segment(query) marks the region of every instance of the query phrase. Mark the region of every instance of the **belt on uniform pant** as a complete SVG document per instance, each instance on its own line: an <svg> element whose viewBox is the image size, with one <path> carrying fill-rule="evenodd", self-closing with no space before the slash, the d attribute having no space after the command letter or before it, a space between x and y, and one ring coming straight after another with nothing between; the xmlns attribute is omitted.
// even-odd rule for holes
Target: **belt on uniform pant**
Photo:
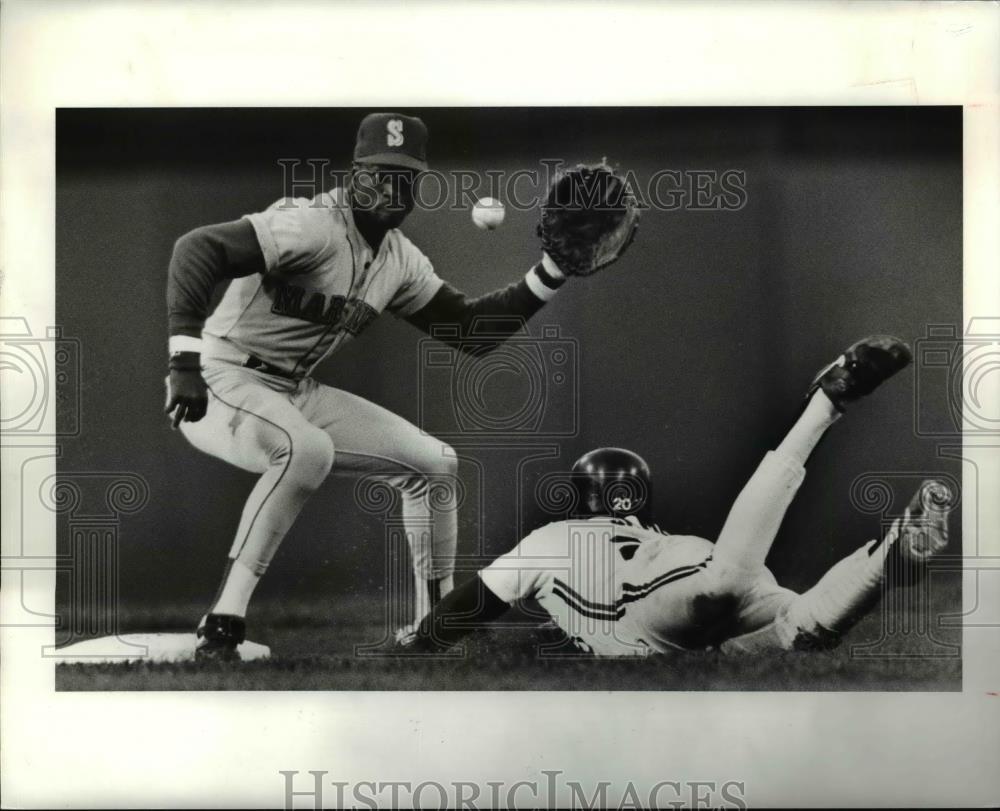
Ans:
<svg viewBox="0 0 1000 811"><path fill-rule="evenodd" d="M246 368L289 379L294 379L292 375L288 372L264 361L253 355L249 355L242 365Z"/></svg>

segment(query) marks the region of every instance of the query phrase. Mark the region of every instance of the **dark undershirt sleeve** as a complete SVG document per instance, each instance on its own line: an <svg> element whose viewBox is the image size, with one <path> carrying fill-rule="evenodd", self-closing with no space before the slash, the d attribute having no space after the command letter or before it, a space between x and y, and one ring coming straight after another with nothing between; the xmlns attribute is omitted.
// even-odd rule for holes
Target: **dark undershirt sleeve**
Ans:
<svg viewBox="0 0 1000 811"><path fill-rule="evenodd" d="M478 345L462 340L474 335L481 335L502 340L524 330L524 323L543 307L547 300L533 292L526 278L503 288L472 299L446 282L423 308L405 318L408 322L449 345L471 351ZM550 297L565 280L550 277L540 263L528 273L534 275L534 284ZM444 331L443 327L458 327Z"/></svg>
<svg viewBox="0 0 1000 811"><path fill-rule="evenodd" d="M248 220L242 220L200 227L182 236L175 244L168 271L167 300L169 334L200 338L202 328L207 317L214 288L222 281L265 272L265 261L255 232Z"/></svg>
<svg viewBox="0 0 1000 811"><path fill-rule="evenodd" d="M477 574L468 581L456 587L438 603L419 623L411 649L420 652L436 652L448 649L470 633L502 616L511 606L491 591Z"/></svg>

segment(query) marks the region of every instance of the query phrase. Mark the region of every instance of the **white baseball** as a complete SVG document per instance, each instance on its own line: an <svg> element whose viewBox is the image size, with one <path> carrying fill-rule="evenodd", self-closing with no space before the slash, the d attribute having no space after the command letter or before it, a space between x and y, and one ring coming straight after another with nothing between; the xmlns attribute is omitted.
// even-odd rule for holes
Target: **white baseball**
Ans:
<svg viewBox="0 0 1000 811"><path fill-rule="evenodd" d="M485 197L478 200L472 208L472 222L479 228L485 230L494 230L503 223L505 216L505 206L498 200L491 197Z"/></svg>

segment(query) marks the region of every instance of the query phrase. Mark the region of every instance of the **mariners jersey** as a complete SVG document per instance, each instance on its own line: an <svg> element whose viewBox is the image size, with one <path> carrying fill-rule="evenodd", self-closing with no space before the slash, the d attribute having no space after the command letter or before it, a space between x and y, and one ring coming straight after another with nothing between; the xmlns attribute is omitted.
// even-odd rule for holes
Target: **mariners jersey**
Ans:
<svg viewBox="0 0 1000 811"><path fill-rule="evenodd" d="M480 571L481 578L497 596L509 603L533 597L581 650L599 655L642 655L679 648L646 631L636 611L648 597L704 571L714 547L710 541L699 537L668 535L654 527L646 527L632 516L625 518L598 518L553 522L530 534L517 547Z"/></svg>
<svg viewBox="0 0 1000 811"><path fill-rule="evenodd" d="M256 234L265 260L265 273L234 279L204 327L205 354L228 358L240 353L254 356L294 377L308 374L316 364L363 330L386 309L400 317L412 314L428 303L442 285L429 260L397 228L388 231L375 255L356 227L343 188L311 198L282 198L262 212L246 215Z"/></svg>

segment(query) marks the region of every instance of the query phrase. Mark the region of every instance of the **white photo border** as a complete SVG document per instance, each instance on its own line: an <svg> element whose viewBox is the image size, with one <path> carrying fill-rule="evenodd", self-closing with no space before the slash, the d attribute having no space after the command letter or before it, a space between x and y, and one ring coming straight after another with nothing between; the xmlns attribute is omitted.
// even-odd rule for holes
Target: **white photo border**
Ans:
<svg viewBox="0 0 1000 811"><path fill-rule="evenodd" d="M552 105L964 105L964 318L1000 316L1000 203L999 15L996 3L533 3L388 3L84 2L9 0L0 10L0 147L2 151L2 315L55 324L55 109L61 107ZM650 785L662 780L741 780L749 805L986 805L1000 797L1000 690L997 628L965 630L961 694L699 693L55 693L52 660L37 655L52 639L52 629L0 627L4 803L9 807L279 807L285 798L281 770L327 770L330 780L518 781L556 768L573 777ZM1000 557L1000 503L966 499L964 526L979 527L977 554ZM993 601L988 616L998 617L996 571L966 583L965 596ZM980 493L1000 492L1000 465L993 451L979 468ZM0 602L5 615L20 598L18 572L5 571ZM16 487L18 471L5 452L3 471L4 503ZM31 529L55 541L54 515ZM571 67L554 65L555 56L573 52L583 43ZM38 594L33 604L54 606L54 574L51 593ZM5 555L13 531L4 521Z"/></svg>

